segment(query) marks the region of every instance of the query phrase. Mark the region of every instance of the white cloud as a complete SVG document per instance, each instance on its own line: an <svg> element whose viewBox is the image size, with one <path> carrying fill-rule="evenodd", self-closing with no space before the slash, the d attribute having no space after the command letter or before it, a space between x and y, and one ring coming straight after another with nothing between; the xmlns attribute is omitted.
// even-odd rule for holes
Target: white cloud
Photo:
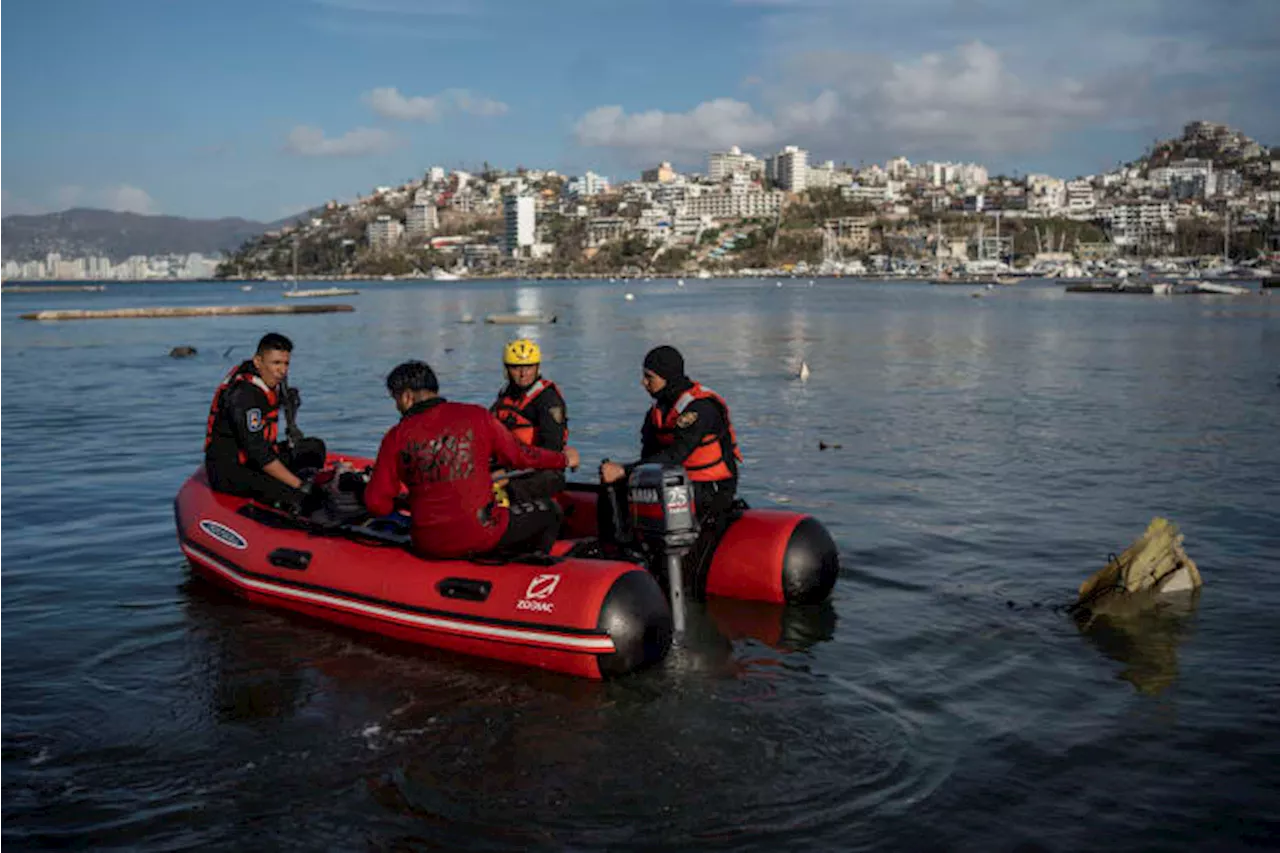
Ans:
<svg viewBox="0 0 1280 853"><path fill-rule="evenodd" d="M432 96L406 96L393 87L379 87L365 94L364 99L374 112L385 118L402 121L436 122L451 110L478 116L496 116L505 114L509 109L505 103L462 89L449 89Z"/></svg>
<svg viewBox="0 0 1280 853"><path fill-rule="evenodd" d="M87 187L80 185L65 185L57 187L47 193L42 202L39 195L29 198L18 198L5 191L3 198L4 214L40 214L76 208L87 208L144 214L155 214L159 212L159 204L145 190L127 183L95 187Z"/></svg>
<svg viewBox="0 0 1280 853"><path fill-rule="evenodd" d="M584 146L615 148L646 157L696 155L734 145L757 148L787 143L847 151L885 146L906 152L951 151L967 155L1019 152L1042 147L1058 131L1106 115L1109 100L1102 90L1068 78L1031 81L1007 68L999 52L980 42L968 42L949 51L928 53L908 61L894 62L878 55L825 51L795 57L780 74L762 88L761 99L770 109L727 98L713 99L680 114L655 110L630 114L617 106L601 106L584 114L573 128L577 141Z"/></svg>
<svg viewBox="0 0 1280 853"><path fill-rule="evenodd" d="M373 90L365 95L365 99L374 112L385 118L407 121L422 121L433 122L440 118L442 111L442 105L438 97L407 96L401 95L395 87L381 87Z"/></svg>
<svg viewBox="0 0 1280 853"><path fill-rule="evenodd" d="M35 204L28 199L14 194L6 189L0 189L0 211L4 216L15 215L25 215L43 212L39 205Z"/></svg>
<svg viewBox="0 0 1280 853"><path fill-rule="evenodd" d="M583 146L627 149L643 155L675 155L699 153L732 145L751 146L769 144L779 139L779 131L772 120L757 113L750 104L729 98L721 98L700 104L688 112L676 113L655 110L627 114L621 106L601 106L586 113L575 124L574 135Z"/></svg>
<svg viewBox="0 0 1280 853"><path fill-rule="evenodd" d="M290 130L284 150L300 156L318 157L360 156L385 153L398 145L399 141L393 134L381 129L363 127L354 129L339 137L326 138L322 129L310 126L300 125Z"/></svg>
<svg viewBox="0 0 1280 853"><path fill-rule="evenodd" d="M464 89L453 89L447 91L457 108L464 113L480 116L495 116L502 115L508 112L508 107L505 103L479 95L475 95Z"/></svg>
<svg viewBox="0 0 1280 853"><path fill-rule="evenodd" d="M146 214L153 214L158 212L158 207L154 199L145 191L137 187L126 185L120 185L102 190L103 207L109 210L113 210Z"/></svg>

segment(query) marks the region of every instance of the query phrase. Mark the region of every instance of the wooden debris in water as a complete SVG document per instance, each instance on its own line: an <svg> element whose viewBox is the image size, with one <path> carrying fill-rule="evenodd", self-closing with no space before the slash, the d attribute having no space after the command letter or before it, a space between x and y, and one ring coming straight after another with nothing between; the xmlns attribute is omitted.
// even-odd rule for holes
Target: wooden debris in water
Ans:
<svg viewBox="0 0 1280 853"><path fill-rule="evenodd" d="M82 310L49 310L22 314L21 319L50 321L96 319L170 318L231 315L284 314L304 314L350 312L355 310L353 306L344 304L294 304L287 305L207 306L192 306Z"/></svg>
<svg viewBox="0 0 1280 853"><path fill-rule="evenodd" d="M282 292L283 298L314 298L358 295L361 290L350 288L333 287L329 288L296 290Z"/></svg>
<svg viewBox="0 0 1280 853"><path fill-rule="evenodd" d="M1161 517L1156 517L1151 521L1143 535L1119 556L1081 585L1077 607L1095 613L1122 605L1143 605L1158 595L1195 590L1202 586L1202 579L1196 565L1182 548L1183 538L1176 525Z"/></svg>
<svg viewBox="0 0 1280 853"><path fill-rule="evenodd" d="M486 324L509 325L529 325L552 324L557 322L557 315L526 314L515 313L511 314L488 314L485 319Z"/></svg>

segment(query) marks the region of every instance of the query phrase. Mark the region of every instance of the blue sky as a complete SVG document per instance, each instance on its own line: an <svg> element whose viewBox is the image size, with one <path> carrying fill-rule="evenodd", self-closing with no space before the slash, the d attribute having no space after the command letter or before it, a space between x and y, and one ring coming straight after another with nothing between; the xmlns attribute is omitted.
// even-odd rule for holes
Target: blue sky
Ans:
<svg viewBox="0 0 1280 853"><path fill-rule="evenodd" d="M995 171L1083 175L1109 167L1196 118L1227 121L1267 144L1280 144L1280 0L898 0L872 3L825 0L646 0L642 2L535 0L9 0L3 4L1 119L4 214L91 206L202 217L238 215L266 221L418 175L427 167L534 166L628 178L658 159L705 170L705 151L733 144L765 154L786 143L801 144L820 160L881 162L898 152L914 159L977 160Z"/></svg>

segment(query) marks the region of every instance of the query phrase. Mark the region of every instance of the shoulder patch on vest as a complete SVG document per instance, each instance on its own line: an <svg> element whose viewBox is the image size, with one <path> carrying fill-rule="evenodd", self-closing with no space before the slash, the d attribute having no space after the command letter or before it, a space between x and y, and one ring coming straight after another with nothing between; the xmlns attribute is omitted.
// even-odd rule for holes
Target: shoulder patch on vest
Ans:
<svg viewBox="0 0 1280 853"><path fill-rule="evenodd" d="M260 409L255 408L247 411L246 415L247 425L250 432L257 432L262 430L263 426L263 417Z"/></svg>
<svg viewBox="0 0 1280 853"><path fill-rule="evenodd" d="M696 422L698 417L696 411L691 410L683 412L677 419L676 424L677 428L688 428Z"/></svg>
<svg viewBox="0 0 1280 853"><path fill-rule="evenodd" d="M565 418L565 411L563 406L553 406L548 409L551 418L557 423L563 423Z"/></svg>

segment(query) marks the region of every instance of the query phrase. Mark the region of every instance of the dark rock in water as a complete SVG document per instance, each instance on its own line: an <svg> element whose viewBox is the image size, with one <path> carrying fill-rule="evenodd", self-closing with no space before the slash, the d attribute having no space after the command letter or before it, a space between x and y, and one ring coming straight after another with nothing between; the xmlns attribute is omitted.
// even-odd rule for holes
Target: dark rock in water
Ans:
<svg viewBox="0 0 1280 853"><path fill-rule="evenodd" d="M169 355L174 358L183 358L197 355L197 348L190 346L180 346L172 348Z"/></svg>

